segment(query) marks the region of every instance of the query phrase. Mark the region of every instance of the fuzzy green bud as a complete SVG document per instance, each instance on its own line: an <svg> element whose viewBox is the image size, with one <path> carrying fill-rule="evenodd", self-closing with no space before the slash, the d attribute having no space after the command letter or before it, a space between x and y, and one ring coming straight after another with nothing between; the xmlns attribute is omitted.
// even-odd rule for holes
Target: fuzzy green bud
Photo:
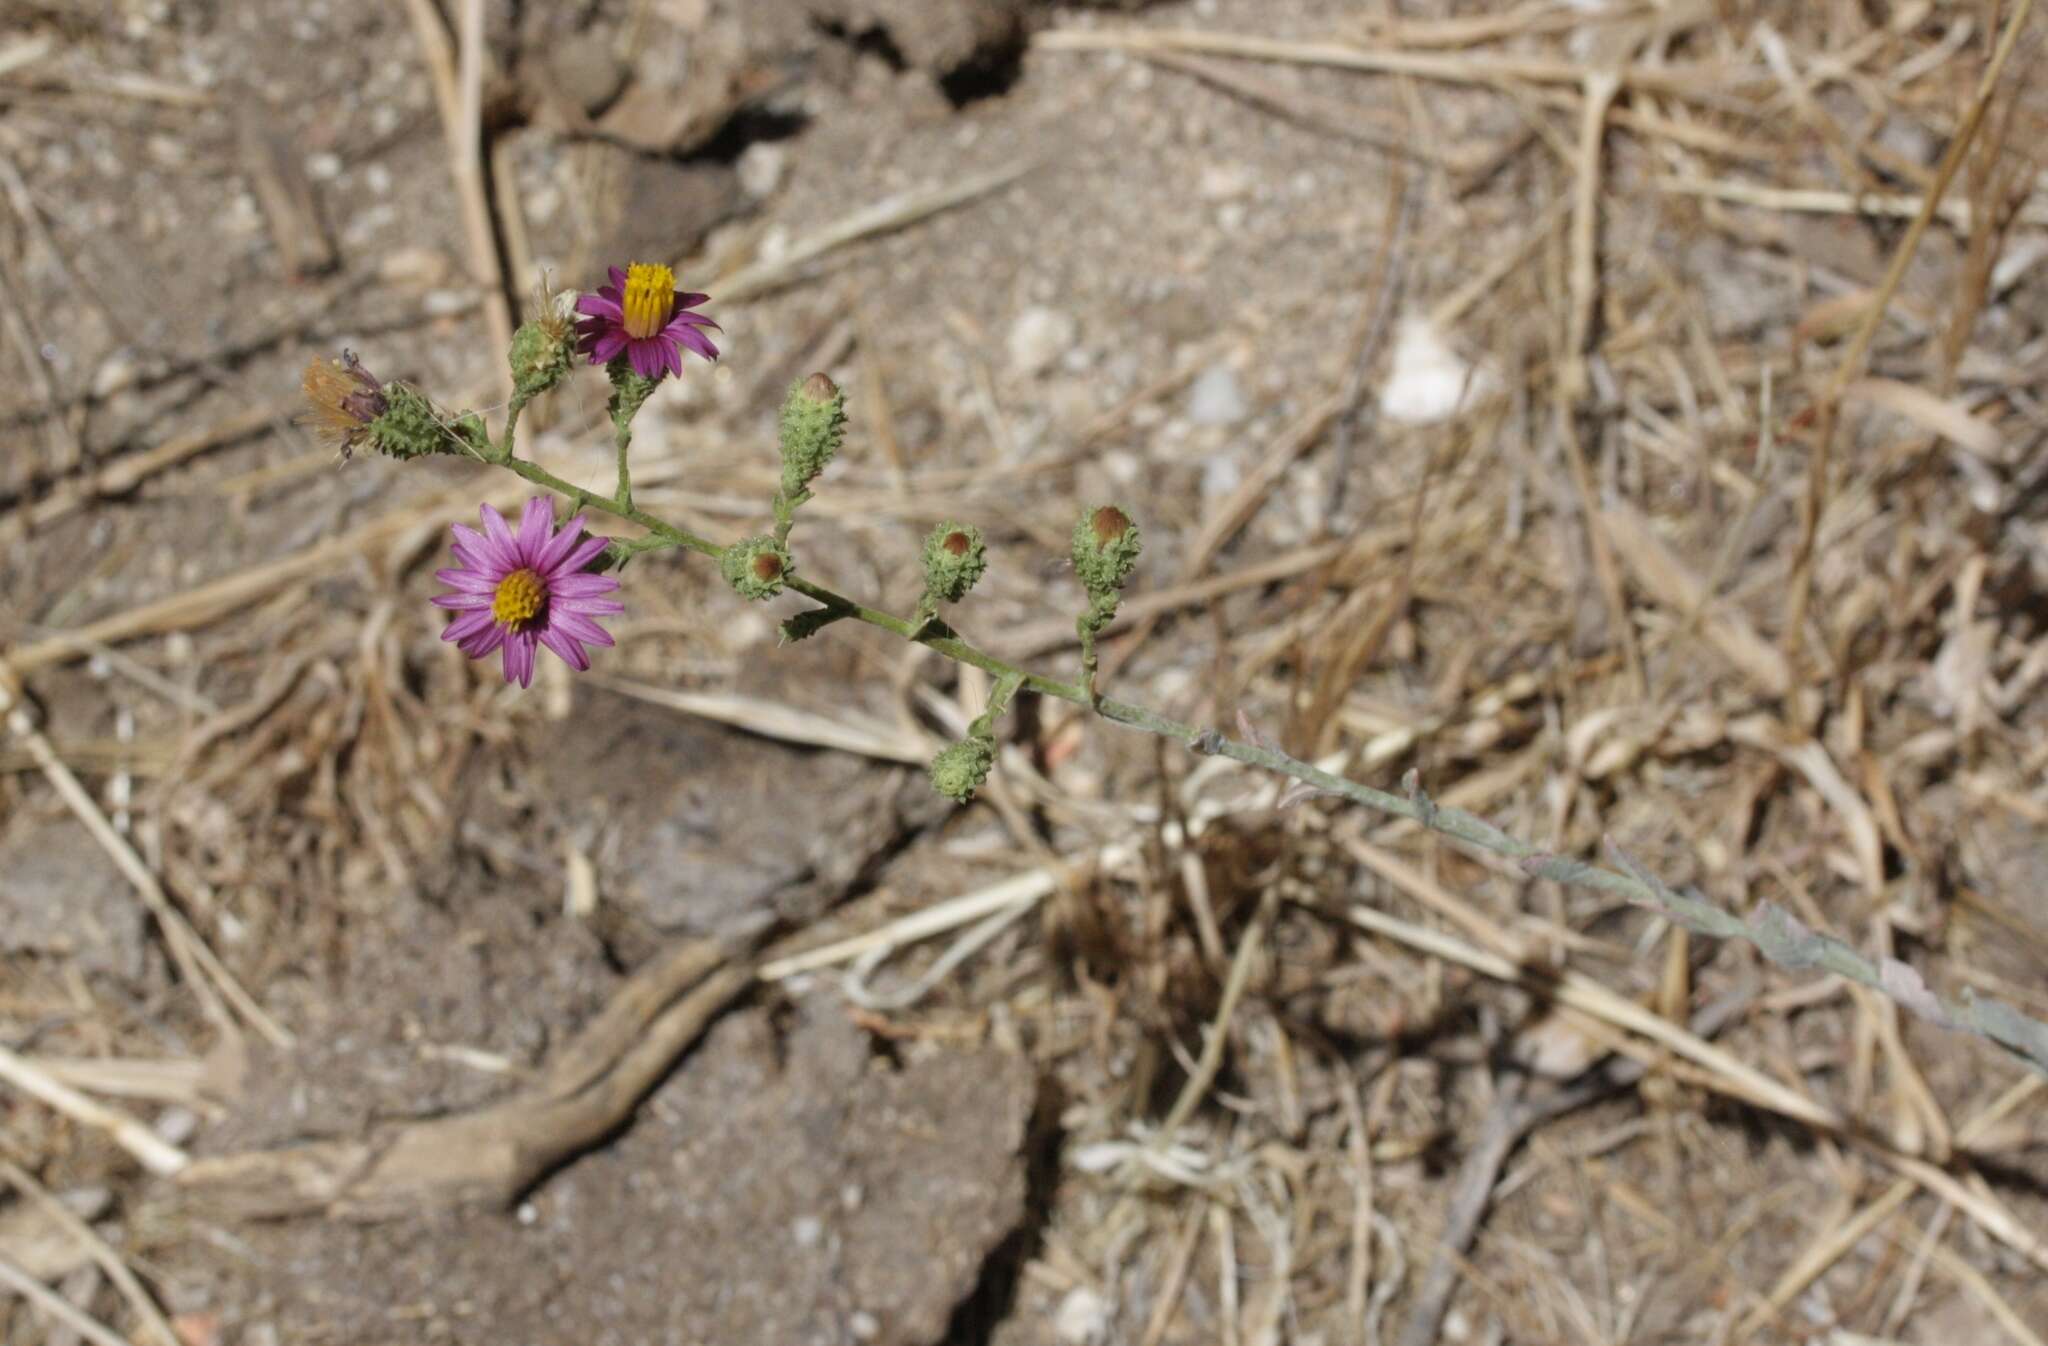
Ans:
<svg viewBox="0 0 2048 1346"><path fill-rule="evenodd" d="M781 409L779 441L783 466L781 487L784 496L793 502L805 494L805 488L829 464L843 443L846 421L843 391L824 373L815 373L792 384Z"/></svg>
<svg viewBox="0 0 2048 1346"><path fill-rule="evenodd" d="M986 779L994 762L995 746L992 739L976 736L949 745L935 756L929 767L932 784L939 793L961 804L969 802Z"/></svg>
<svg viewBox="0 0 2048 1346"><path fill-rule="evenodd" d="M622 355L609 362L606 370L612 386L612 393L608 403L608 411L615 426L629 425L658 386L659 380L646 378L635 371L626 357Z"/></svg>
<svg viewBox="0 0 2048 1346"><path fill-rule="evenodd" d="M452 431L426 397L403 383L388 383L381 389L385 409L368 424L363 437L372 448L391 457L406 460L437 454L455 454L463 451L464 441Z"/></svg>
<svg viewBox="0 0 2048 1346"><path fill-rule="evenodd" d="M987 562L985 545L981 531L972 525L949 522L940 524L928 537L922 550L927 601L958 602L967 594L985 571Z"/></svg>
<svg viewBox="0 0 2048 1346"><path fill-rule="evenodd" d="M566 377L572 366L574 345L566 326L559 321L535 320L521 325L514 334L508 357L515 393L529 399L551 389Z"/></svg>
<svg viewBox="0 0 2048 1346"><path fill-rule="evenodd" d="M793 560L785 545L771 536L762 535L742 539L728 546L721 555L721 570L728 583L744 598L763 601L780 593L788 576L794 568Z"/></svg>
<svg viewBox="0 0 2048 1346"><path fill-rule="evenodd" d="M1140 551L1139 530L1126 512L1114 505L1103 505L1083 512L1075 527L1072 539L1072 557L1075 570L1092 598L1112 601L1134 567Z"/></svg>

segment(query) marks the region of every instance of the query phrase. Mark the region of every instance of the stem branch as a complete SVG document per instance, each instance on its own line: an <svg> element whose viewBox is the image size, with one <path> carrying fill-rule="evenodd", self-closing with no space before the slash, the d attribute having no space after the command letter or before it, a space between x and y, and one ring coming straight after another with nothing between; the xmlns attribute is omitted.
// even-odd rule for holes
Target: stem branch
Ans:
<svg viewBox="0 0 2048 1346"><path fill-rule="evenodd" d="M1465 810L1439 806L1411 782L1406 798L1338 776L1263 743L1234 741L1216 730L1183 723L1139 705L1095 695L1094 628L1085 616L1078 625L1083 651L1083 678L1074 684L1031 672L957 638L943 624L903 618L853 600L823 585L793 574L785 584L840 618L856 619L993 675L998 680L987 718L991 724L1016 690L1030 691L1079 706L1114 724L1173 740L1197 754L1218 755L1291 778L1384 814L1402 817L1468 846L1515 860L1529 876L1597 889L1668 914L1688 927L1718 937L1747 939L1773 960L1790 967L1821 967L1873 987L1937 1023L1988 1038L2038 1073L2048 1076L2048 1027L1992 1000L1966 997L1960 1004L1933 995L1910 969L1889 959L1874 965L1840 943L1804 930L1767 906L1758 921L1744 921L1693 896L1678 894L1616 853L1625 873L1548 852L1520 840ZM509 424L499 465L590 510L608 514L646 529L650 537L625 544L627 554L675 547L718 558L725 548L632 506L625 462L629 428L619 427L619 496L608 500L513 455Z"/></svg>

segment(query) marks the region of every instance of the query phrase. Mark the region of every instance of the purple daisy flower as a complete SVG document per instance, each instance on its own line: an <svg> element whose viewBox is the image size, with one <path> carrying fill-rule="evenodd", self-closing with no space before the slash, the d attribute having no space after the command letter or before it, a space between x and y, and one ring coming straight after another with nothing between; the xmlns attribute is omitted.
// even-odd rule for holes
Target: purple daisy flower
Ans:
<svg viewBox="0 0 2048 1346"><path fill-rule="evenodd" d="M577 298L576 311L585 316L577 323L578 349L595 364L604 365L624 354L636 374L651 380L682 372L681 350L685 347L711 362L718 358L718 349L701 328L720 330L715 322L692 309L708 301L707 294L676 291L673 271L665 265L635 263L628 269L608 268L609 284Z"/></svg>
<svg viewBox="0 0 2048 1346"><path fill-rule="evenodd" d="M527 501L517 535L492 505L481 506L482 532L457 524L452 550L460 566L438 570L435 577L455 591L434 596L432 603L457 612L441 634L472 659L501 648L506 681L529 687L533 675L536 647L543 644L579 672L591 666L582 642L609 647L615 641L594 619L624 611L622 603L601 596L620 587L615 577L583 572L609 545L605 537L582 538L585 517L575 516L557 532L552 529L552 507L544 496Z"/></svg>

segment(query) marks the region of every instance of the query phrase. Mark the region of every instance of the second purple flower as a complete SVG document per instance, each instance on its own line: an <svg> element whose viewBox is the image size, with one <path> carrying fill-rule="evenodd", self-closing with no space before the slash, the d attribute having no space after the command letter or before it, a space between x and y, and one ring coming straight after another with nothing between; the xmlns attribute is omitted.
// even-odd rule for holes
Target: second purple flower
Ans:
<svg viewBox="0 0 2048 1346"><path fill-rule="evenodd" d="M693 309L709 300L707 294L676 291L673 271L665 265L634 263L627 269L609 267L609 284L578 297L578 349L600 366L624 355L636 374L653 381L667 374L682 374L681 352L685 347L707 360L716 361L719 350L702 329L720 330L717 323Z"/></svg>

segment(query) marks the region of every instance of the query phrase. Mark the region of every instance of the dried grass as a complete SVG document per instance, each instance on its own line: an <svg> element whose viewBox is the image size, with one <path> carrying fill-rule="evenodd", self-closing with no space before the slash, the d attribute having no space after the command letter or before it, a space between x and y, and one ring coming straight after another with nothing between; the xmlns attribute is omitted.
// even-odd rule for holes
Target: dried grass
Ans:
<svg viewBox="0 0 2048 1346"><path fill-rule="evenodd" d="M1732 910L1769 898L1864 949L2041 1010L2042 913L1997 855L2043 847L2047 753L2040 504L2039 316L2001 310L2000 262L2040 229L2039 23L2021 2L1969 37L1924 5L1879 28L1851 5L1777 14L1766 38L1752 6L1519 6L1494 15L1373 21L1330 41L1160 29L1054 28L1034 43L1048 78L1114 51L1142 56L1348 146L1397 147L1414 123L1345 122L1392 77L1513 104L1529 132L1499 154L1429 151L1424 205L1501 226L1445 240L1442 266L1389 238L1373 276L1501 377L1444 426L1374 425L1353 498L1308 538L1273 521L1378 376L1370 320L1298 389L1301 410L1234 490L1174 524L1176 567L1127 603L1108 656L1136 700L1176 698L1217 722L1250 711L1337 771L1380 778L1418 767L1435 796L1567 855L1612 836ZM840 967L865 1023L911 1041L998 1032L1061 1081L1069 1164L1022 1293L1102 1293L1124 1340L1427 1340L1452 1309L1510 1339L1772 1341L1832 1305L1840 1332L1905 1333L1936 1290L1970 1296L2013 1342L2038 1341L2043 1281L2040 1082L1973 1044L1902 1022L1887 1001L1763 970L1748 956L1391 824L1288 795L1225 764L1149 757L1118 735L1048 710L1004 766L999 880L871 919L864 906L758 970L776 984ZM144 778L134 809L156 839L139 851L85 798L185 970L171 1015L195 1040L264 1021L265 945L317 945L327 896L408 879L458 832L457 784L526 722L460 665L433 661L395 604L430 529L475 498L469 482L282 558L7 650L8 667L50 686L97 654L179 717L124 745L58 720L6 764L50 782L124 769ZM890 529L958 509L1046 532L1076 461L1184 386L1215 350L1159 374L1046 460L924 465L895 436L888 366L839 302L824 348L857 344L878 466L820 497L814 526ZM921 761L935 737L907 666L896 723L704 676L681 687L610 678L626 694L753 733L895 763ZM104 1096L144 1085L0 1048L5 1083L57 1109L11 1147L32 1162L75 1153L74 1125L167 1174L188 1158ZM507 321L476 136L481 56L469 5L460 52L427 5L412 10L435 80L490 322ZM824 259L1007 187L1021 168L887 199L725 278L726 295L801 295ZM75 462L24 520L43 529L269 423L266 405L91 469ZM1804 277L1794 305L1731 331L1647 239ZM989 643L1008 657L1066 657L1074 635L1031 576L990 576L991 601L1023 614ZM679 491L672 463L635 467L646 502L728 517L758 508L758 469ZM1878 275L1811 254L1786 223L1804 215L1870 226L1888 243ZM1573 1111L1527 1114L1546 1081L1624 1065L1629 1078ZM162 1055L87 995L79 1029L112 1061ZM1950 147L1929 170L1848 126L1906 119ZM0 999L10 1021L71 1000L63 971L31 968ZM153 653L171 635L202 642L215 668L203 694L160 673ZM363 581L360 612L304 611L297 596L338 574ZM53 54L31 40L0 50L0 76L27 81ZM569 845L572 908L595 905L591 858ZM1696 1033L1686 1010L1734 995L1743 1012ZM1006 415L983 363L980 420L1000 443ZM231 916L260 937L202 966ZM189 102L189 92L129 82L104 93ZM149 1077L138 1102L171 1102L180 1083Z"/></svg>

